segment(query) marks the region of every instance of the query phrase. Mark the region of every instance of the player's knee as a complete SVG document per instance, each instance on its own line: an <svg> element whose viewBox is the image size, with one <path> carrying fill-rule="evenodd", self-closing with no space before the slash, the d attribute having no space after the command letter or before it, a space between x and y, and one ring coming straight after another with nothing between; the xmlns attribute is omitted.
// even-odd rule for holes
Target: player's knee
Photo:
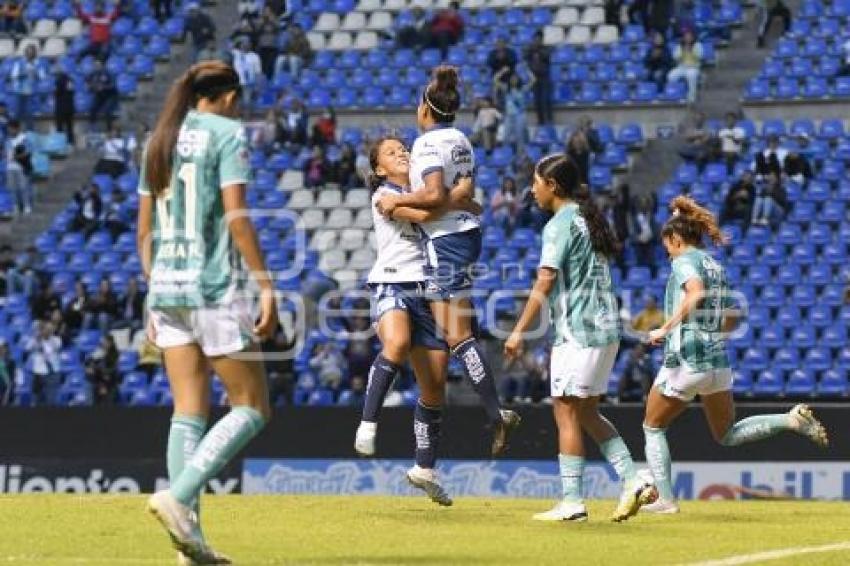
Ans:
<svg viewBox="0 0 850 566"><path fill-rule="evenodd" d="M410 337L400 336L398 337L390 337L385 340L383 344L382 355L388 360L394 363L399 364L403 363L410 351L411 347L411 342Z"/></svg>

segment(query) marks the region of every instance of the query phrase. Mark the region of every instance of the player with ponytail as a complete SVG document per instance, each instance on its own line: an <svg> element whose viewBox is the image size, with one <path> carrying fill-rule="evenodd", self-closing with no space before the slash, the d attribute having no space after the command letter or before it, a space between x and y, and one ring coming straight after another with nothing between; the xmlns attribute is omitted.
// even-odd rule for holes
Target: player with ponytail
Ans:
<svg viewBox="0 0 850 566"><path fill-rule="evenodd" d="M377 204L379 212L391 218L397 207L431 210L450 208L436 219L418 224L425 254L426 290L431 298L430 306L438 327L481 400L493 429L492 456L501 456L507 447L509 434L519 425L520 419L516 412L501 409L492 368L474 332L474 308L469 296L472 288L472 271L481 253L482 237L480 216L453 206L459 201L472 199L474 183L461 184L461 180L474 178L475 165L473 148L466 135L453 126L461 101L457 68L442 64L434 69L432 79L424 89L417 111L417 122L422 135L416 140L411 151L410 191L403 194L381 196ZM456 185L467 190L452 190ZM413 476L420 471L413 469Z"/></svg>
<svg viewBox="0 0 850 566"><path fill-rule="evenodd" d="M209 481L262 429L271 415L266 378L257 343L272 334L278 325L273 285L265 266L247 210L245 194L250 175L247 140L241 123L236 120L241 89L237 74L228 64L210 61L193 65L173 84L145 152L139 185L138 248L148 285L147 308L149 338L161 349L175 404L166 448L170 488L156 493L148 500L148 508L165 527L179 555L180 564L230 564L230 560L212 550L204 540L198 516L200 495ZM207 431L210 397L211 368L225 385L231 410ZM260 289L259 298L245 286L249 275L243 271L243 260ZM261 305L257 319L253 308L256 297Z"/></svg>
<svg viewBox="0 0 850 566"><path fill-rule="evenodd" d="M659 492L659 500L643 509L658 513L677 513L679 509L672 492L670 451L666 438L666 429L694 398L699 394L713 438L723 446L734 446L763 439L785 431L795 432L822 446L827 444L827 432L805 404L796 405L788 413L757 415L735 422L735 410L732 392L732 375L725 342L734 313L725 271L722 265L703 249L707 239L716 245L724 244L724 238L713 214L688 197L679 195L670 204L672 215L662 229L662 242L671 259L672 267L665 295L665 324L649 333L649 342L654 345L664 344L664 361L648 397L644 424L646 456Z"/></svg>
<svg viewBox="0 0 850 566"><path fill-rule="evenodd" d="M535 169L532 191L541 209L555 213L543 230L543 245L537 277L524 309L504 348L507 359L514 359L522 355L525 335L548 299L555 338L551 355L550 385L559 440L559 463L564 497L552 510L534 515L533 519L544 521L586 521L587 512L583 499L582 479L585 460L583 433L587 433L599 446L602 453L623 480L623 491L611 520L621 521L633 516L640 506L654 500L656 493L647 476L637 471L628 449L613 424L600 414L598 406L601 397L607 390L608 380L616 359L620 339L619 316L610 273L610 264L617 242L606 220L593 201L587 186L582 183L578 166L568 155L560 154L541 158Z"/></svg>

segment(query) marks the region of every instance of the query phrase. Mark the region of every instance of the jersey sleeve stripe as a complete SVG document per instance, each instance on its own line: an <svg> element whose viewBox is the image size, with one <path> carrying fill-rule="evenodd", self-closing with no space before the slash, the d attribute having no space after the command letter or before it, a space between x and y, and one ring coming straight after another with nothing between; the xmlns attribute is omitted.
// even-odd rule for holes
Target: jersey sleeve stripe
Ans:
<svg viewBox="0 0 850 566"><path fill-rule="evenodd" d="M237 179L222 181L220 184L220 189L224 189L229 186L236 185L244 184L248 184L250 182L246 179L242 178L241 179Z"/></svg>
<svg viewBox="0 0 850 566"><path fill-rule="evenodd" d="M423 170L421 174L421 178L424 180L426 177L432 173L440 171L441 173L443 170L443 166L439 165L435 165L427 168Z"/></svg>

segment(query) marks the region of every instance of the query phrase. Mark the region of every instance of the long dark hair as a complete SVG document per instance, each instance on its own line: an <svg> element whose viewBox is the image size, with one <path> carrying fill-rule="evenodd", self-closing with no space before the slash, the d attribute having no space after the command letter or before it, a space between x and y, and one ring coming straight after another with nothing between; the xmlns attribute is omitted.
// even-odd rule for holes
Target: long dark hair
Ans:
<svg viewBox="0 0 850 566"><path fill-rule="evenodd" d="M609 224L591 197L588 186L581 182L580 172L578 166L572 158L564 154L555 154L543 158L536 164L535 173L541 178L554 183L556 195L562 198L567 198L577 203L581 214L587 225L592 248L597 253L609 258L615 255L617 248L617 240Z"/></svg>
<svg viewBox="0 0 850 566"><path fill-rule="evenodd" d="M699 247L703 246L704 239L706 235L714 244L719 245L724 243L724 237L715 217L711 212L698 204L692 198L681 195L674 198L670 205L670 209L673 215L665 224L661 232L662 238L668 238L673 235L678 235L687 244Z"/></svg>
<svg viewBox="0 0 850 566"><path fill-rule="evenodd" d="M373 191L379 187L386 181L386 177L377 174L376 171L378 164L379 153L382 145L387 141L395 140L404 146L404 141L398 136L391 134L380 136L372 145L369 151L369 160L370 170L367 182L369 187Z"/></svg>
<svg viewBox="0 0 850 566"><path fill-rule="evenodd" d="M177 79L171 87L148 144L144 166L145 178L154 197L159 196L171 183L173 153L182 123L189 110L195 106L199 99L204 98L214 101L226 93L240 90L239 78L233 67L219 61L205 61L193 65Z"/></svg>
<svg viewBox="0 0 850 566"><path fill-rule="evenodd" d="M457 68L449 65L439 65L433 70L432 79L423 92L423 101L428 108L433 119L439 123L450 123L454 122L456 114L460 107L460 94L458 88L459 77Z"/></svg>

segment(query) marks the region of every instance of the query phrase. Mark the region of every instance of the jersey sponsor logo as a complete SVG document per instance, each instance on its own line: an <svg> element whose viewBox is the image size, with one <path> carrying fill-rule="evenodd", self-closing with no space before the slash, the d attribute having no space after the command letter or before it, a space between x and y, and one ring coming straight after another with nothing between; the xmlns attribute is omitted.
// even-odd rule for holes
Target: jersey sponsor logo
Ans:
<svg viewBox="0 0 850 566"><path fill-rule="evenodd" d="M199 245L195 241L189 242L163 242L157 250L156 260L160 261L162 260L185 259L191 258L196 259L204 258Z"/></svg>
<svg viewBox="0 0 850 566"><path fill-rule="evenodd" d="M451 150L451 159L453 163L457 165L466 164L472 164L472 151L467 147L463 145L454 145Z"/></svg>
<svg viewBox="0 0 850 566"><path fill-rule="evenodd" d="M182 128L179 134L178 140L176 145L176 149L179 155L184 158L199 157L204 153L208 145L210 135L209 131L193 129Z"/></svg>

